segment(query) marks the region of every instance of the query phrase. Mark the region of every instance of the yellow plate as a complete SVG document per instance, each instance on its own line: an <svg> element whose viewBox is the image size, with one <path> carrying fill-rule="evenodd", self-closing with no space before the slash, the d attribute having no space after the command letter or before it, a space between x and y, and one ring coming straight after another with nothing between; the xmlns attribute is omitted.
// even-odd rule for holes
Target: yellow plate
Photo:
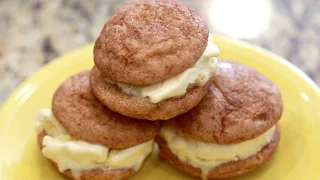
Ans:
<svg viewBox="0 0 320 180"><path fill-rule="evenodd" d="M236 60L253 67L273 80L280 88L283 96L284 104L284 113L280 123L282 131L280 145L275 155L268 163L248 174L236 179L257 180L268 180L273 179L280 180L313 180L320 179L320 91L316 85L303 73L295 67L284 60L274 55L263 50L241 42L220 37L216 37L215 41L222 51L220 58L226 58ZM50 107L51 97L58 85L65 79L73 74L93 65L92 52L92 45L90 45L61 57L41 70L25 82L11 95L3 106L0 115L0 180L58 180L63 178L42 156L36 144L36 136L34 128L34 117L38 110L45 107ZM188 177L177 171L161 161L153 154L144 165L140 172L132 178L137 180L144 179L153 179L151 180L164 179L170 180L179 179L188 179Z"/></svg>

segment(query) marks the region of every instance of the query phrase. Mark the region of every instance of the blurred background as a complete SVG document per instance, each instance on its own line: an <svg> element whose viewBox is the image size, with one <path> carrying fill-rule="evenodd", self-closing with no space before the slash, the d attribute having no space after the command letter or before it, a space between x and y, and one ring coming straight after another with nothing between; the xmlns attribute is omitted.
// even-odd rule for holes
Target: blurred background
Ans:
<svg viewBox="0 0 320 180"><path fill-rule="evenodd" d="M130 0L5 0L0 0L0 105L15 88L26 78L33 74L40 68L58 56L69 51L93 42L98 35L104 23L121 5ZM243 40L267 49L283 57L294 64L308 74L316 83L320 86L320 57L319 53L320 41L320 0L181 0L189 5L205 18L210 28L211 33L224 35Z"/></svg>

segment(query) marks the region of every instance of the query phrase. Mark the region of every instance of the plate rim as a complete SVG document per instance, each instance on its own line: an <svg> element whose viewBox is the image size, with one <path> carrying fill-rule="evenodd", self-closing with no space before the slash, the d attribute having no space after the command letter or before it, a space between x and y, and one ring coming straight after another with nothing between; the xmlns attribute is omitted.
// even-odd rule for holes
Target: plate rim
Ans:
<svg viewBox="0 0 320 180"><path fill-rule="evenodd" d="M288 67L289 69L293 71L305 81L320 97L320 88L305 72L289 61L282 57L268 50L261 47L242 40L230 38L231 37L219 36L214 36L214 41L223 41L225 44L229 44L233 46L239 46L246 49L257 53L262 54L269 57L277 62L278 62L284 66Z"/></svg>

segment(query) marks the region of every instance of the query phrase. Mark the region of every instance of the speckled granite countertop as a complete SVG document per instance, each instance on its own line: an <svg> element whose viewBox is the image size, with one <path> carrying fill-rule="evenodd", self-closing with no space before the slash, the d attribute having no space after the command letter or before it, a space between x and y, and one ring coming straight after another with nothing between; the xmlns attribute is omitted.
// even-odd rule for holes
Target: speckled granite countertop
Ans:
<svg viewBox="0 0 320 180"><path fill-rule="evenodd" d="M51 60L60 55L88 43L93 42L105 22L125 0L97 0L93 1L81 0L11 0L9 1L0 1L0 104L4 102L8 95L25 79ZM242 39L263 47L287 59L304 71L320 86L320 10L320 1L316 0L203 0L184 0L207 20L210 30L216 34L222 34Z"/></svg>

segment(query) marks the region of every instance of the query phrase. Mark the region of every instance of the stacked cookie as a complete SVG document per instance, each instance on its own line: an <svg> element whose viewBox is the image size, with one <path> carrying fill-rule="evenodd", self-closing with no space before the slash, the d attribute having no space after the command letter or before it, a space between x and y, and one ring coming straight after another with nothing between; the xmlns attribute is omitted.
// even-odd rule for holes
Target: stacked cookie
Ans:
<svg viewBox="0 0 320 180"><path fill-rule="evenodd" d="M155 138L159 148L161 157L177 168L192 176L208 179L213 178L222 179L242 174L266 162L275 150L279 140L279 129L276 124L282 114L282 103L280 93L276 87L266 78L248 67L232 62L221 62L218 66L219 49L214 45L205 22L190 8L174 0L138 0L122 7L107 21L95 43L94 50L94 67L90 70L76 74L62 83L53 96L51 109L44 109L39 112L36 123L39 145L43 154L62 173L74 179L126 179L138 171L152 150Z"/></svg>
<svg viewBox="0 0 320 180"><path fill-rule="evenodd" d="M93 90L98 99L112 110L127 116L140 119L157 120L166 120L186 112L191 109L199 103L206 93L212 76L217 64L217 60L215 57L219 54L219 50L213 43L209 37L209 33L205 22L195 12L184 5L173 0L156 0L146 1L136 1L119 9L117 13L106 23L100 35L97 39L94 48L94 56L95 66L92 71L90 78Z"/></svg>

